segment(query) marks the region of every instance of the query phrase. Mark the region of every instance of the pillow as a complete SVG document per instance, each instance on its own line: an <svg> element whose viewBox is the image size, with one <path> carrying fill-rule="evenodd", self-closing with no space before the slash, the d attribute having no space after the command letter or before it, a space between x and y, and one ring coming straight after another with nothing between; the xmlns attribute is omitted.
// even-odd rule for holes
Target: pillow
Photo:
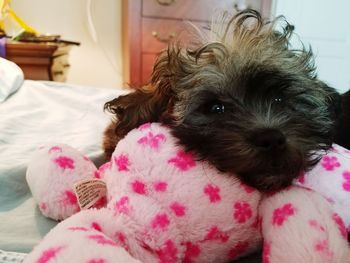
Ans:
<svg viewBox="0 0 350 263"><path fill-rule="evenodd" d="M10 61L0 57L0 103L6 100L7 97L18 90L21 86L24 80L24 75L22 69L19 67L14 63Z"/></svg>

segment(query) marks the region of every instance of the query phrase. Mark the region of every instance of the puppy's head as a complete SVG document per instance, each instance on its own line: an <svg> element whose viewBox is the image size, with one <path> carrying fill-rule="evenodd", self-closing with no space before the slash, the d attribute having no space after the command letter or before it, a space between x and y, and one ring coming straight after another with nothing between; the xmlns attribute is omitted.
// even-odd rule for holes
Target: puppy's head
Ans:
<svg viewBox="0 0 350 263"><path fill-rule="evenodd" d="M291 50L289 43L293 28L286 22L282 30L276 30L282 18L269 23L264 21L256 11L247 10L223 21L214 23L206 39L189 48L182 48L178 45L170 47L160 55L155 65L151 85L109 103L105 106L119 115L115 130L131 129L145 121L162 121L171 127L173 133L187 150L194 151L199 158L207 160L222 171L235 173L246 183L263 191L275 190L287 186L303 171L310 169L320 158L319 152L328 149L331 145L335 114L334 106L338 96L337 92L316 78L311 49Z"/></svg>

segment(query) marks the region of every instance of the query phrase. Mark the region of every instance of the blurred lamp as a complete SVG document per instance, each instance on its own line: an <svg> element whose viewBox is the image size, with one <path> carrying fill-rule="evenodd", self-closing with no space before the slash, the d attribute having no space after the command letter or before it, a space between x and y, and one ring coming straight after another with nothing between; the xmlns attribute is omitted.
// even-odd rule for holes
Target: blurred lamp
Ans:
<svg viewBox="0 0 350 263"><path fill-rule="evenodd" d="M37 31L33 28L29 26L26 22L17 15L11 7L10 4L11 4L11 0L0 0L0 30L4 33L6 34L6 29L5 22L8 18L10 20L9 23L15 23L19 28L20 26L20 30L19 34L23 33L24 32L35 35L38 35Z"/></svg>

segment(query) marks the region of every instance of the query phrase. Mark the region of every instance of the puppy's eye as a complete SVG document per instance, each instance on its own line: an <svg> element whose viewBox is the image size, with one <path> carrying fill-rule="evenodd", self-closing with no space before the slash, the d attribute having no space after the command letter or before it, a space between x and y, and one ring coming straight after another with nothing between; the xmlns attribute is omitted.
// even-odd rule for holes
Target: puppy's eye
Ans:
<svg viewBox="0 0 350 263"><path fill-rule="evenodd" d="M219 102L215 102L209 105L209 112L212 113L217 114L221 114L225 112L225 108L223 104Z"/></svg>
<svg viewBox="0 0 350 263"><path fill-rule="evenodd" d="M281 104L283 101L282 97L276 97L272 99L272 102L276 104Z"/></svg>

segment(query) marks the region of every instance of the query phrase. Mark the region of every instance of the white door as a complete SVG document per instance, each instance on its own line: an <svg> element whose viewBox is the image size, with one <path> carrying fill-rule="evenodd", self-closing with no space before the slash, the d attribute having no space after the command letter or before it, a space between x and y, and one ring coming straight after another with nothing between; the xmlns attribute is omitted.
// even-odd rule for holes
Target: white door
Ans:
<svg viewBox="0 0 350 263"><path fill-rule="evenodd" d="M310 44L316 56L316 65L318 69L318 74L319 78L338 90L340 92L344 92L350 89L350 17L349 13L350 9L350 0L334 0L330 1L324 0L275 0L274 11L275 16L284 15L291 24L295 26L295 32L306 45ZM297 37L292 40L293 45L297 45Z"/></svg>

